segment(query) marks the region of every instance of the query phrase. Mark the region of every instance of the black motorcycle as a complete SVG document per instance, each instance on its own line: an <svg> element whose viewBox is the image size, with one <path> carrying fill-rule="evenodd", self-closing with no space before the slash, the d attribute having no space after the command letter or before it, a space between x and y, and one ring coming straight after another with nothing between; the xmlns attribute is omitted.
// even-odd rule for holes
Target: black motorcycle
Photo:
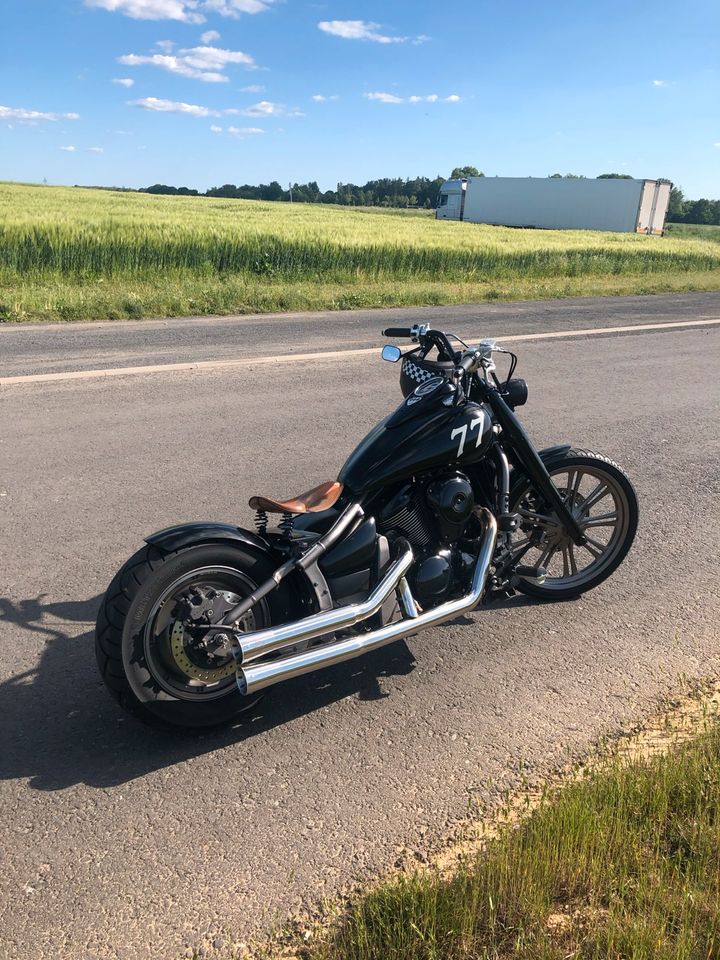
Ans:
<svg viewBox="0 0 720 960"><path fill-rule="evenodd" d="M473 610L481 602L511 596L516 590L547 601L574 598L608 578L627 555L637 530L638 504L632 484L613 460L566 444L535 451L514 410L528 399L526 381L513 377L518 357L488 339L473 348L439 331L420 326L383 331L387 337L411 339L417 346L402 354L397 346L385 346L383 359L401 363L402 404L365 437L341 469L339 477L287 501L251 497L257 532L218 522L189 523L154 533L113 579L101 606L96 627L96 655L104 681L120 704L144 721L193 727L224 723L253 706L264 687L352 658ZM499 353L510 357L507 378L499 380L494 358Z"/></svg>

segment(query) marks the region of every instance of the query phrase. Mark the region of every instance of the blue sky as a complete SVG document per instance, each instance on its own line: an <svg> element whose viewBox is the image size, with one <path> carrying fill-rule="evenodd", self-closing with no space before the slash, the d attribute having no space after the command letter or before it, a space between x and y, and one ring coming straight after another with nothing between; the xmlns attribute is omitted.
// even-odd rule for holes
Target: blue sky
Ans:
<svg viewBox="0 0 720 960"><path fill-rule="evenodd" d="M322 189L382 176L448 175L454 165L472 163L489 175L521 176L573 172L594 176L611 170L639 177L670 177L691 197L720 197L720 3L716 0L689 0L685 3L606 0L602 3L507 0L503 3L440 4L423 0L326 0L4 0L0 38L0 179L136 186L160 182L203 188L224 183L318 180Z"/></svg>

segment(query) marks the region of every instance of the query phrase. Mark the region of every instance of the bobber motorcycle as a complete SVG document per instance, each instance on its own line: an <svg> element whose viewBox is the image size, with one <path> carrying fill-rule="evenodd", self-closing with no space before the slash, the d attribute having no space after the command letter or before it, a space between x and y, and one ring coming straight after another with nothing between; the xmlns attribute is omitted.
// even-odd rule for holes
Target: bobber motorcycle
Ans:
<svg viewBox="0 0 720 960"><path fill-rule="evenodd" d="M221 522L188 523L154 533L114 577L102 603L96 626L96 654L101 674L114 697L142 721L200 728L228 722L253 706L262 690L281 681L347 660L473 610L478 604L521 592L546 601L574 598L609 578L626 556L636 533L638 508L634 487L619 466L606 457L564 444L536 451L514 411L528 400L526 381L513 376L518 357L489 339L474 347L425 325L383 331L386 336L413 342L405 353L390 344L383 349L384 359L399 363L403 402L363 439L335 478L286 501L254 495L256 532ZM495 360L501 353L510 358L507 377L499 379Z"/></svg>

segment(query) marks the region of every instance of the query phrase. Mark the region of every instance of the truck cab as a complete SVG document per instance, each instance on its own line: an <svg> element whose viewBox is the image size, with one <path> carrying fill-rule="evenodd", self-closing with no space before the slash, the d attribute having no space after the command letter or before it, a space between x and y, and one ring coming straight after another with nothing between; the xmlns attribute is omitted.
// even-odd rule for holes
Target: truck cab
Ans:
<svg viewBox="0 0 720 960"><path fill-rule="evenodd" d="M455 179L446 181L441 185L436 212L436 219L463 220L464 205L467 183L467 179Z"/></svg>

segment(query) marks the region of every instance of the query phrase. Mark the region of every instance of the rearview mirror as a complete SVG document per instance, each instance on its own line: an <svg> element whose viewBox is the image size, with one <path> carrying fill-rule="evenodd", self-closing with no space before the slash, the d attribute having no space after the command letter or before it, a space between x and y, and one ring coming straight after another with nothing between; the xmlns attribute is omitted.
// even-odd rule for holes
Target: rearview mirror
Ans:
<svg viewBox="0 0 720 960"><path fill-rule="evenodd" d="M392 345L385 345L382 350L382 359L393 363L400 361L401 356L401 351L399 347Z"/></svg>

